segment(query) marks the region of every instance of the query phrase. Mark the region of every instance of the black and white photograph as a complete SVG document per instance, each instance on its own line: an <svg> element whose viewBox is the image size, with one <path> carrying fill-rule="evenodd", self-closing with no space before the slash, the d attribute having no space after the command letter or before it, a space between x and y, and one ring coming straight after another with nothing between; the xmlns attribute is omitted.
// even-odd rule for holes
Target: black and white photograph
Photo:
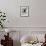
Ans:
<svg viewBox="0 0 46 46"><path fill-rule="evenodd" d="M20 6L20 15L23 17L28 17L29 15L29 6Z"/></svg>

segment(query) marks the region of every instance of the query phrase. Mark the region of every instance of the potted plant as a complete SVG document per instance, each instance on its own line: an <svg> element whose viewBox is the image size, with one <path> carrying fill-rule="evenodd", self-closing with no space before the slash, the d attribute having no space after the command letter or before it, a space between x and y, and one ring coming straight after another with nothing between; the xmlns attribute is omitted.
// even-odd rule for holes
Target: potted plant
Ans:
<svg viewBox="0 0 46 46"><path fill-rule="evenodd" d="M4 28L4 23L6 19L6 16L4 12L0 11L0 27L3 28Z"/></svg>

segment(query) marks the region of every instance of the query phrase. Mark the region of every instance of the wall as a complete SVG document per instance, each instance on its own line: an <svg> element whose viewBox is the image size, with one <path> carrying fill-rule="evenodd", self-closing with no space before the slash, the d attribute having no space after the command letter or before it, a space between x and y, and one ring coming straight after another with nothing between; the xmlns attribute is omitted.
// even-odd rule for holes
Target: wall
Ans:
<svg viewBox="0 0 46 46"><path fill-rule="evenodd" d="M46 7L45 3L46 5L46 0L6 0L8 1L4 0L0 0L0 9L3 11L5 11L8 19L8 21L6 25L6 27L46 27ZM29 6L29 17L20 17L20 6Z"/></svg>

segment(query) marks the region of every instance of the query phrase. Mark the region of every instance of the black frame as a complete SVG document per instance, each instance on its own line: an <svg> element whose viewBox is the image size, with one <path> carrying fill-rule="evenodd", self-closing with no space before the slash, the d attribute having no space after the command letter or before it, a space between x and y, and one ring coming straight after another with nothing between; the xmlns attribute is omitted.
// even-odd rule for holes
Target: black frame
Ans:
<svg viewBox="0 0 46 46"><path fill-rule="evenodd" d="M20 6L20 14L21 17L28 17L29 15L29 10L29 6ZM28 15L26 16L22 16L21 11L22 9L21 8L25 8L24 7L28 9L28 14L27 12Z"/></svg>

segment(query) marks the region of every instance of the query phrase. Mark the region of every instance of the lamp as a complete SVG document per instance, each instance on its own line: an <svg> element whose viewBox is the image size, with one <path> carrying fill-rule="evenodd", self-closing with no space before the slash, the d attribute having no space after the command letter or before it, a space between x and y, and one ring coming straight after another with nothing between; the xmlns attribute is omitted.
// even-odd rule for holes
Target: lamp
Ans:
<svg viewBox="0 0 46 46"><path fill-rule="evenodd" d="M9 35L9 29L5 29L5 31L7 34L8 37Z"/></svg>
<svg viewBox="0 0 46 46"><path fill-rule="evenodd" d="M7 29L5 29L5 32L8 33L10 31Z"/></svg>

